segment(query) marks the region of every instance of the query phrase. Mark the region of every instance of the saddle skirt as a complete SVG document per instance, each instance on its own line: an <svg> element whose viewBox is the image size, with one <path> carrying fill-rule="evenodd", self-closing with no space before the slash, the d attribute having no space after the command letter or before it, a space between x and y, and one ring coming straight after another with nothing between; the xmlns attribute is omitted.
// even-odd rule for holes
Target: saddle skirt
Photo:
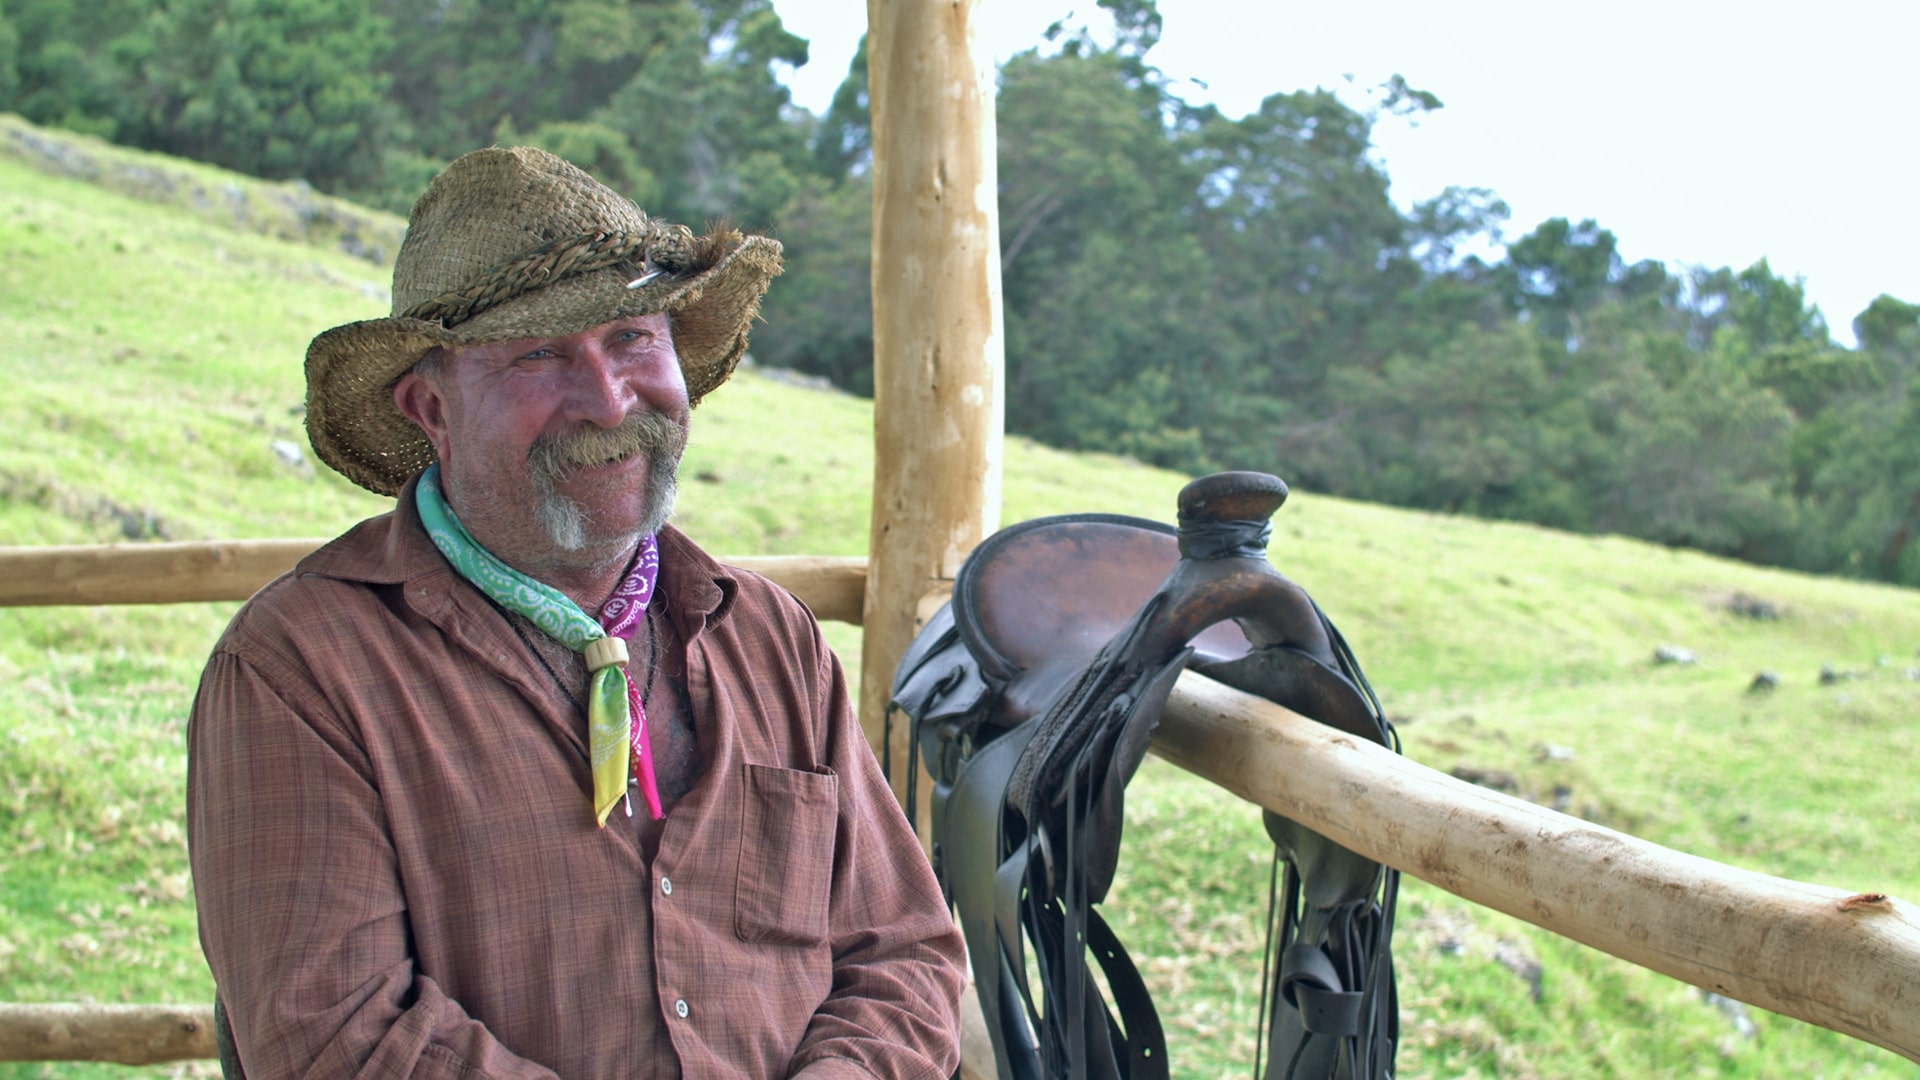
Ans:
<svg viewBox="0 0 1920 1080"><path fill-rule="evenodd" d="M933 865L966 937L980 1000L1002 1080L1161 1080L1169 1075L1164 1031L1138 968L1099 913L1119 865L1125 787L1142 761L1179 672L1190 668L1372 742L1398 745L1341 635L1305 594L1266 561L1269 518L1285 499L1285 484L1263 473L1222 473L1196 480L1179 495L1180 529L1140 518L1087 513L1037 519L996 532L970 555L956 578L953 598L923 628L897 666L892 703L911 723L907 808L913 815L921 761L933 783L929 801ZM1269 955L1259 1022L1268 1053L1262 1080L1390 1077L1398 1028L1389 946L1397 873L1268 811L1264 823L1275 844L1276 888L1269 898Z"/></svg>

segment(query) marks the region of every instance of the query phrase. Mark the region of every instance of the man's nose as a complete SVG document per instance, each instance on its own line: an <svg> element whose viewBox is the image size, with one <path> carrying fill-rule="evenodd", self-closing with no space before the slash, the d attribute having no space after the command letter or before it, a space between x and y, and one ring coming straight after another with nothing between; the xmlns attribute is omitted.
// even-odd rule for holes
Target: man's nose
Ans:
<svg viewBox="0 0 1920 1080"><path fill-rule="evenodd" d="M621 363L597 342L589 341L576 348L568 366L570 418L608 428L620 425L634 409L639 397L633 384L631 365Z"/></svg>

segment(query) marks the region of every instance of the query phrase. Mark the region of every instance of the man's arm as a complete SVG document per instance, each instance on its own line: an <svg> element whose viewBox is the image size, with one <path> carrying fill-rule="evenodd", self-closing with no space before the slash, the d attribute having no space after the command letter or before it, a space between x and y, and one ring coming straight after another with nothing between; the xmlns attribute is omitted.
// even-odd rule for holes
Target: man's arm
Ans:
<svg viewBox="0 0 1920 1080"><path fill-rule="evenodd" d="M963 946L919 842L910 830L857 721L840 667L822 641L823 721L828 727L828 764L838 775L841 802L829 920L833 965L833 990L816 1011L791 1066L793 1076L814 1080L834 1078L948 1078L958 1063L958 1002L966 981Z"/></svg>
<svg viewBox="0 0 1920 1080"><path fill-rule="evenodd" d="M258 667L223 649L209 660L189 723L188 829L202 944L233 1023L236 1041L250 1080L290 1076L553 1077L551 1072L511 1053L430 979L417 973L409 946L406 902L381 801L364 753L348 727L329 715L319 694L290 676L269 680Z"/></svg>

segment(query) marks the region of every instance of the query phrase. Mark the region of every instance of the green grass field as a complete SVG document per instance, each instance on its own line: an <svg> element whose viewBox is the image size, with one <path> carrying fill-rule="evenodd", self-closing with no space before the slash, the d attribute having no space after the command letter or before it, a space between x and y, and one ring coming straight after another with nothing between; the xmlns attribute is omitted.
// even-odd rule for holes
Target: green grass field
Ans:
<svg viewBox="0 0 1920 1080"><path fill-rule="evenodd" d="M1302 492L1277 516L1272 560L1310 590L1351 641L1416 759L1441 770L1480 769L1527 797L1682 850L1750 869L1856 890L1919 898L1920 593L1766 570L1633 542L1360 505ZM353 236L392 235L399 223L362 212L282 213L284 189L0 121L0 545L330 535L387 505L310 460L301 422L303 348L322 328L386 313L386 266L342 251L340 220L355 221ZM0 1001L206 1002L212 986L198 951L182 824L183 724L202 659L234 605L0 610ZM1405 1039L1399 1060L1404 1077L1920 1076L1920 1067L1858 1041L1723 1001L1408 880L1396 939ZM1127 848L1108 913L1154 983L1180 1078L1248 1075L1269 858L1255 809L1166 764L1150 762L1130 790ZM744 371L696 412L678 522L718 554L865 552L872 464L870 403ZM1006 450L1005 521L1082 509L1170 518L1181 477L1113 458L1065 454L1013 439ZM77 1065L0 1065L0 1077L208 1074L210 1063L146 1070ZM858 629L835 624L830 639L857 662ZM1696 664L1655 665L1660 645L1691 649ZM1756 620L1733 609L1757 598L1779 614ZM1748 692L1760 670L1778 673L1777 690Z"/></svg>

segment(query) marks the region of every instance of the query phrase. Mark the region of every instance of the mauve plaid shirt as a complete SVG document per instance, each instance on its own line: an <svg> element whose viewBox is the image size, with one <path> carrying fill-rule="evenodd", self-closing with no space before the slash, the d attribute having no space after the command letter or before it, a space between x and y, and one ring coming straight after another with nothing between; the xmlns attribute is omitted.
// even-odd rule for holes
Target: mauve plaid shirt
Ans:
<svg viewBox="0 0 1920 1080"><path fill-rule="evenodd" d="M620 809L602 831L590 816L584 716L497 608L450 569L422 531L408 489L393 513L362 523L255 596L234 619L208 662L189 724L188 824L201 938L250 1077L658 1077L949 1077L957 1062L957 1002L965 981L961 946L931 873L855 721L842 674L803 606L763 578L717 565L677 531L663 532L661 586L688 654L687 685L705 759L699 782L670 811L651 863Z"/></svg>

